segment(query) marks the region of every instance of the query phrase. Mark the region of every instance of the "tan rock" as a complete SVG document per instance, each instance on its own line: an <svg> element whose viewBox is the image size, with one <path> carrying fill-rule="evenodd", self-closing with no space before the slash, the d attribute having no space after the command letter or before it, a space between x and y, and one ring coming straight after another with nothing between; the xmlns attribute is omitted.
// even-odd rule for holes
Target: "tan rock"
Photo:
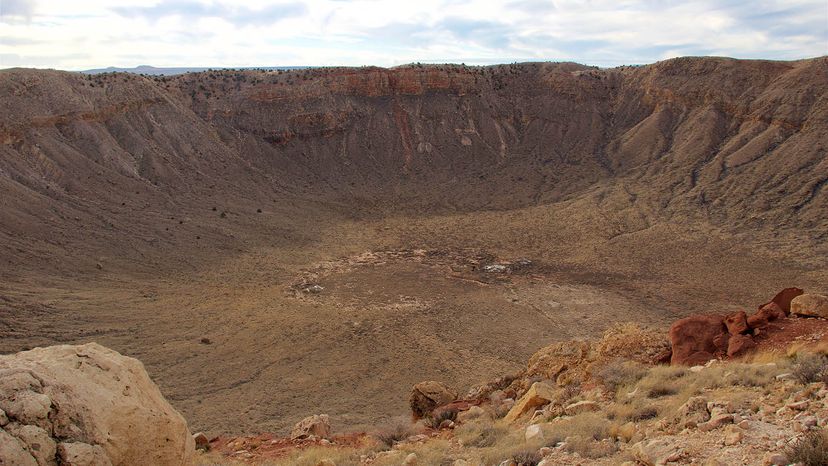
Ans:
<svg viewBox="0 0 828 466"><path fill-rule="evenodd" d="M529 389L514 405L503 419L507 422L513 422L526 413L534 412L534 409L549 403L554 400L559 396L559 390L543 382L535 382Z"/></svg>
<svg viewBox="0 0 828 466"><path fill-rule="evenodd" d="M743 436L742 432L737 430L738 431L731 431L726 433L724 439L724 444L728 446L732 446L741 443Z"/></svg>
<svg viewBox="0 0 828 466"><path fill-rule="evenodd" d="M593 401L579 401L565 406L564 411L566 415L573 416L585 412L592 412L600 410L600 405Z"/></svg>
<svg viewBox="0 0 828 466"><path fill-rule="evenodd" d="M326 458L317 462L315 466L336 466L336 464L332 459Z"/></svg>
<svg viewBox="0 0 828 466"><path fill-rule="evenodd" d="M524 435L526 442L538 441L542 441L544 438L543 427L539 424L532 424L527 427Z"/></svg>
<svg viewBox="0 0 828 466"><path fill-rule="evenodd" d="M732 424L733 420L733 416L730 414L720 414L712 417L709 421L702 423L698 425L699 430L703 432L707 432L721 427L727 424Z"/></svg>
<svg viewBox="0 0 828 466"><path fill-rule="evenodd" d="M413 453L408 454L402 463L402 466L412 466L418 464L418 458L416 454L416 453L411 452Z"/></svg>
<svg viewBox="0 0 828 466"><path fill-rule="evenodd" d="M702 397L692 397L679 408L676 414L675 421L681 428L692 428L709 420L710 416L707 406L708 404L706 399Z"/></svg>
<svg viewBox="0 0 828 466"><path fill-rule="evenodd" d="M669 462L676 461L682 457L683 453L682 448L664 439L657 439L653 440L645 440L634 444L631 448L631 452L636 460L645 465L650 466L660 466L665 465Z"/></svg>
<svg viewBox="0 0 828 466"><path fill-rule="evenodd" d="M330 437L330 427L329 416L325 414L320 415L314 415L306 417L297 423L292 430L290 435L291 439L302 439L312 437L323 439Z"/></svg>
<svg viewBox="0 0 828 466"><path fill-rule="evenodd" d="M11 355L0 356L0 406L12 421L22 426L6 434L18 440L43 436L37 427L46 432L53 443L38 441L55 458L53 448L57 448L58 455L81 451L85 447L73 447L74 444L87 444L100 455L101 449L111 464L151 464L159 466L189 464L194 457L194 442L183 417L168 404L140 362L93 343L75 346L64 345L35 349ZM58 438L66 447L54 447Z"/></svg>
<svg viewBox="0 0 828 466"><path fill-rule="evenodd" d="M427 381L418 383L413 386L409 399L409 403L413 416L417 419L423 418L430 414L436 408L447 404L457 399L458 393L443 383L435 381Z"/></svg>
<svg viewBox="0 0 828 466"><path fill-rule="evenodd" d="M98 445L91 445L84 443L60 443L57 448L57 453L62 465L69 466L111 466L111 463L104 449Z"/></svg>
<svg viewBox="0 0 828 466"><path fill-rule="evenodd" d="M792 300L790 305L791 313L796 315L828 318L828 296L817 294L803 294L796 297Z"/></svg>
<svg viewBox="0 0 828 466"><path fill-rule="evenodd" d="M487 412L479 406L471 406L468 410L458 413L457 418L457 422L462 423L468 422L471 420L480 418L486 416Z"/></svg>

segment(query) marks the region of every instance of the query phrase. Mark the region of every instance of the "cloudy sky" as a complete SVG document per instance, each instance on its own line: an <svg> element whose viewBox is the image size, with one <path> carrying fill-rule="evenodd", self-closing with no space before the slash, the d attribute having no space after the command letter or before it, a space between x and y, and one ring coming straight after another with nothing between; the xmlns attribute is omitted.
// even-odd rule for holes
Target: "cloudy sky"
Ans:
<svg viewBox="0 0 828 466"><path fill-rule="evenodd" d="M603 66L645 63L683 55L715 55L745 58L791 59L828 55L828 0L683 1L677 0L395 0L224 1L220 0L116 1L112 0L0 0L0 68L20 66L77 70L109 66L191 66L374 65L389 66L412 62L460 62L480 64L535 60L572 61Z"/></svg>

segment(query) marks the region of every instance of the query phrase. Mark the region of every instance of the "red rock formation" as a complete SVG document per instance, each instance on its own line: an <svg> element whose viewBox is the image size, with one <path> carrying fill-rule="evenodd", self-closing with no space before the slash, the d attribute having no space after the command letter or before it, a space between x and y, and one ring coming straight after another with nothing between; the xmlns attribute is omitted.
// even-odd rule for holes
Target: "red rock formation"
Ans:
<svg viewBox="0 0 828 466"><path fill-rule="evenodd" d="M750 329L747 322L747 317L745 311L740 311L730 315L723 320L728 330L731 335L736 335L745 333Z"/></svg>
<svg viewBox="0 0 828 466"><path fill-rule="evenodd" d="M737 334L731 336L728 342L728 346L727 353L728 357L733 357L741 355L751 350L756 346L754 340L750 335Z"/></svg>
<svg viewBox="0 0 828 466"><path fill-rule="evenodd" d="M672 325L669 332L672 348L671 365L693 365L702 364L712 359L723 356L727 352L729 336L722 317L717 315L696 315L679 320Z"/></svg>
<svg viewBox="0 0 828 466"><path fill-rule="evenodd" d="M770 302L760 305L758 310L761 310L769 304L774 303L783 311L785 315L790 314L790 304L793 299L794 298L805 293L802 289L794 287L786 288L778 293Z"/></svg>
<svg viewBox="0 0 828 466"><path fill-rule="evenodd" d="M757 312L747 319L747 324L753 329L766 327L767 323L775 320L785 318L786 314L782 308L773 301L766 304Z"/></svg>

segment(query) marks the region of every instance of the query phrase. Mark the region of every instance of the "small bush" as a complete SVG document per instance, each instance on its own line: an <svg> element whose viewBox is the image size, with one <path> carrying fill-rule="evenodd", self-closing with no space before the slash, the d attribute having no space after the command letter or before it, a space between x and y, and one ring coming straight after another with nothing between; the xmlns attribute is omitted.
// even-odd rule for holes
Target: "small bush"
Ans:
<svg viewBox="0 0 828 466"><path fill-rule="evenodd" d="M620 403L613 405L606 411L609 419L627 422L638 422L659 417L662 408L650 401L639 399L634 399L627 403Z"/></svg>
<svg viewBox="0 0 828 466"><path fill-rule="evenodd" d="M823 430L810 432L788 449L787 454L789 463L803 464L806 466L821 466L828 465L828 434Z"/></svg>
<svg viewBox="0 0 828 466"><path fill-rule="evenodd" d="M633 361L613 360L608 363L597 371L597 376L611 393L615 393L620 387L635 384L647 374L648 370L644 365Z"/></svg>
<svg viewBox="0 0 828 466"><path fill-rule="evenodd" d="M455 430L455 436L463 445L478 448L484 448L493 446L509 433L509 429L499 424L468 423Z"/></svg>
<svg viewBox="0 0 828 466"><path fill-rule="evenodd" d="M800 383L805 384L816 382L823 382L828 383L828 355L818 354L798 354L792 367L792 374Z"/></svg>
<svg viewBox="0 0 828 466"><path fill-rule="evenodd" d="M412 424L405 418L395 418L385 424L376 432L371 435L384 445L390 448L395 444L415 434Z"/></svg>

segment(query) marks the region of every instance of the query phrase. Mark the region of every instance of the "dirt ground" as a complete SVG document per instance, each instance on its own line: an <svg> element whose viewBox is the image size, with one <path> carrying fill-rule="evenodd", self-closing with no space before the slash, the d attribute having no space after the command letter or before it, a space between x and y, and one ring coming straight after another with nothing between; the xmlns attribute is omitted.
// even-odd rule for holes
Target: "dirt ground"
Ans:
<svg viewBox="0 0 828 466"><path fill-rule="evenodd" d="M318 242L310 245L282 246L250 245L248 250L196 262L187 270L159 270L155 277L102 269L94 278L34 276L3 285L2 294L13 316L0 343L0 351L8 352L38 345L95 341L142 360L169 400L182 411L195 431L204 430L211 435L283 432L307 414L328 413L336 430L358 430L407 413L407 395L412 384L427 379L441 380L461 390L520 368L534 351L551 341L595 336L615 322L634 321L664 328L676 317L690 312L751 308L784 286L818 287L819 274L781 259L769 270L767 255L753 253L735 238L710 241L708 235L671 235L667 225L608 241L589 231L573 244L563 222L556 220L553 206L508 212L344 222L321 227ZM317 293L303 291L314 284L323 288Z"/></svg>

